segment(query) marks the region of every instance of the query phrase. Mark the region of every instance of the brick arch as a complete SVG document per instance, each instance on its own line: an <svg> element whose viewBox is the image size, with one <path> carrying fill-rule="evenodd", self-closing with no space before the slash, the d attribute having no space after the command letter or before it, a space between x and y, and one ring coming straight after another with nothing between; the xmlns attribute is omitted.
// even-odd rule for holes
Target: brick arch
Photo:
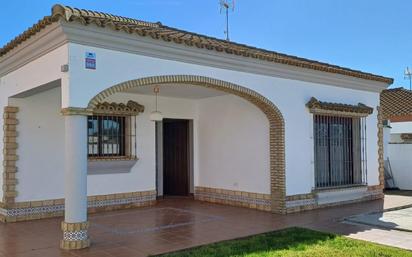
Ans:
<svg viewBox="0 0 412 257"><path fill-rule="evenodd" d="M285 173L285 155L284 120L280 111L269 99L254 91L245 87L228 82L203 76L183 75L169 75L165 76L156 76L127 81L113 86L104 90L91 99L88 105L89 110L93 109L111 95L129 90L129 89L143 86L165 84L179 84L200 86L226 92L240 97L250 102L259 108L266 116L269 122L269 131L270 137L269 141L270 147L270 163L271 185L271 207L273 212L282 213L286 212L285 200L286 196Z"/></svg>

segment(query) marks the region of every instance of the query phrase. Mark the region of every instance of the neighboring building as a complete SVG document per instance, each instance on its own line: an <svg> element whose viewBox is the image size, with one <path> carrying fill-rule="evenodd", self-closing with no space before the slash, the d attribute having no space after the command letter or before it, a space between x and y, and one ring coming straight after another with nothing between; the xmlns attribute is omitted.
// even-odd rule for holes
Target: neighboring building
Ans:
<svg viewBox="0 0 412 257"><path fill-rule="evenodd" d="M0 105L4 119L0 120L3 155L0 181L3 185L1 212L3 221L10 222L64 215L62 249L86 248L89 244L87 233L87 207L91 212L152 205L163 195L193 195L197 200L240 206L278 213L287 213L383 197L382 125L379 114L379 94L394 81L389 78L225 41L143 21L56 5L51 13L0 50ZM150 118L158 120L160 113L150 113L158 108L164 121L151 122ZM156 109L154 91L159 90Z"/></svg>
<svg viewBox="0 0 412 257"><path fill-rule="evenodd" d="M396 88L385 90L381 93L381 106L383 114L383 119L386 120L384 131L384 156L386 169L392 174L395 185L389 185L406 190L412 190L412 106L412 91L402 88Z"/></svg>

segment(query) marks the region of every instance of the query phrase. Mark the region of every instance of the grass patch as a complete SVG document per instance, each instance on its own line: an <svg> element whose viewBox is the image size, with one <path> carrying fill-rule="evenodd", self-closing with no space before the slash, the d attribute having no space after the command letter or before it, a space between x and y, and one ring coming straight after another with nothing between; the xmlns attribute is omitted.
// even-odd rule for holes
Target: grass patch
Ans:
<svg viewBox="0 0 412 257"><path fill-rule="evenodd" d="M245 238L221 242L163 255L160 257L275 257L279 256L286 257L366 257L401 257L412 256L412 252L396 248L381 245L347 238L341 236L330 234L299 228L291 228L284 230L261 234Z"/></svg>

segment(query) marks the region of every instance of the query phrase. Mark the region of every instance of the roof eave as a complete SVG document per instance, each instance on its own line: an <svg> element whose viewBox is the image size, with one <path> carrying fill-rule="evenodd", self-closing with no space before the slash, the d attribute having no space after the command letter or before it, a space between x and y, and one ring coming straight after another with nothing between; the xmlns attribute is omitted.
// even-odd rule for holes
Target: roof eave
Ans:
<svg viewBox="0 0 412 257"><path fill-rule="evenodd" d="M192 47L204 48L208 50L213 50L218 52L261 60L269 62L282 64L324 72L331 73L384 83L388 86L393 83L393 79L386 77L364 72L341 67L338 66L274 52L231 42L180 30L164 26L159 23L151 23L123 17L117 16L59 5L55 5L52 9L52 15L45 17L36 24L17 37L5 46L0 49L0 58L5 55L14 48L18 47L23 42L30 39L34 35L52 23L63 19L65 22L77 22L84 25L94 23L96 26L105 27L108 23L110 28L117 30L122 30L130 34L137 34L140 36L148 36L148 34L139 30L139 28L132 28L125 26L125 22L140 26L141 23L144 27L152 28L169 29L182 32L197 37L203 37L219 44L217 45L201 43L192 40L176 40L167 36L158 35L154 32L149 35L154 39L161 40Z"/></svg>

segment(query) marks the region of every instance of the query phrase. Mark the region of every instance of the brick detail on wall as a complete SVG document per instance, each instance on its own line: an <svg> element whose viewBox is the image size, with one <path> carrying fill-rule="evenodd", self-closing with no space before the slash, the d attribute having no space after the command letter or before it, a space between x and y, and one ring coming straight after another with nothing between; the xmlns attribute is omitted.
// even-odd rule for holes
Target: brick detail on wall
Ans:
<svg viewBox="0 0 412 257"><path fill-rule="evenodd" d="M15 203L6 208L0 208L0 221L5 222L14 222L39 219L62 216L64 215L64 199L56 199L52 200L21 202ZM156 202L156 190L151 191L135 192L113 194L93 196L88 196L88 212L92 213L140 207L153 206Z"/></svg>
<svg viewBox="0 0 412 257"><path fill-rule="evenodd" d="M383 190L385 181L384 174L384 155L383 136L383 120L382 111L380 107L378 107L377 110L377 120L378 134L377 132L378 140L378 161L379 167L378 165L379 173L379 184Z"/></svg>
<svg viewBox="0 0 412 257"><path fill-rule="evenodd" d="M7 207L15 203L15 199L17 195L17 188L16 190L17 183L16 174L17 170L17 166L16 164L18 160L17 150L18 146L17 141L17 127L18 123L17 114L20 108L11 106L5 106L3 114L3 129L4 133L3 142L3 183L2 187L3 191L3 196L2 203L3 207Z"/></svg>
<svg viewBox="0 0 412 257"><path fill-rule="evenodd" d="M249 192L228 190L224 189L213 188L203 187L195 187L195 193L194 195L196 200L204 201L208 202L248 208L266 211L271 211L271 198L270 194L264 194Z"/></svg>

